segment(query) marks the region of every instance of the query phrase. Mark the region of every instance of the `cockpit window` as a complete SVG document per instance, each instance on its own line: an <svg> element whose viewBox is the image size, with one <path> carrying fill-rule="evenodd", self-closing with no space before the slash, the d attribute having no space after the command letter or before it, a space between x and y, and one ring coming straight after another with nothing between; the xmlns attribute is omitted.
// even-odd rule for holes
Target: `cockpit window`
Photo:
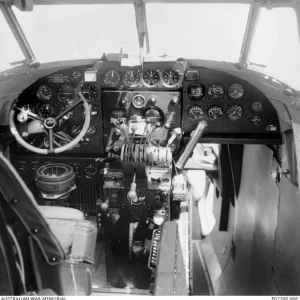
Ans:
<svg viewBox="0 0 300 300"><path fill-rule="evenodd" d="M16 64L22 62L25 58L22 52L5 19L1 10L0 11L0 72L5 70L10 69Z"/></svg>
<svg viewBox="0 0 300 300"><path fill-rule="evenodd" d="M130 4L123 4L115 5L111 4L99 5L83 5L36 5L32 12L21 12L15 8L13 9L28 40L35 54L39 61L48 61L77 58L100 58L104 52L115 53L119 53L122 46L125 53L139 53L138 38L136 26L134 5Z"/></svg>
<svg viewBox="0 0 300 300"><path fill-rule="evenodd" d="M192 3L150 3L146 5L146 10L150 48L151 53L161 55L166 54L177 57L205 59L220 61L238 62L248 17L250 5L246 4L214 4Z"/></svg>
<svg viewBox="0 0 300 300"><path fill-rule="evenodd" d="M300 48L296 14L293 8L282 8L284 7L270 10L262 7L255 36L253 41L250 58L250 67L258 69L265 73L267 73L290 84L294 87L300 89Z"/></svg>

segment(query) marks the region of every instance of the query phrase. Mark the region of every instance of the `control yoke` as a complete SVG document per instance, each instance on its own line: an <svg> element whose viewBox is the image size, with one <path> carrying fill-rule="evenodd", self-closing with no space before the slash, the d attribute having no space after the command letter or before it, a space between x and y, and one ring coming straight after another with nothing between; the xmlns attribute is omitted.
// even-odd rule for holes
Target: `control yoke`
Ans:
<svg viewBox="0 0 300 300"><path fill-rule="evenodd" d="M191 135L191 137L184 151L181 155L176 164L176 168L182 170L190 157L193 151L207 126L207 122L203 120L199 122L197 128L193 132Z"/></svg>

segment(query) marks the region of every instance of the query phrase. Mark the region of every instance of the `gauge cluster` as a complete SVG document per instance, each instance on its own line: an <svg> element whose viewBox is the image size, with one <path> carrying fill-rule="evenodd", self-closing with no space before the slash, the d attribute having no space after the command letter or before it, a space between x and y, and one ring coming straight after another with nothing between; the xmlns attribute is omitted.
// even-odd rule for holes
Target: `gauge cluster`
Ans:
<svg viewBox="0 0 300 300"><path fill-rule="evenodd" d="M85 136L79 144L69 151L71 153L82 153L82 151L89 153L99 153L103 152L103 144L98 135L99 133L102 135L102 112L100 96L100 84L97 82L84 82L84 75L88 67L80 67L80 68L64 70L47 76L40 79L22 93L19 99L23 102L29 104L33 111L42 117L46 118L58 116L64 110L78 99L77 93L75 89L80 84L82 94L90 106L91 116L90 126ZM64 145L67 140L74 139L80 132L83 126L85 115L82 105L77 106L61 119L57 133L64 138L60 140L56 138L56 145ZM41 137L37 136L31 142L33 146L44 148L48 146L48 138L41 133ZM117 75L111 74L112 79ZM19 150L24 151L21 147Z"/></svg>
<svg viewBox="0 0 300 300"><path fill-rule="evenodd" d="M135 88L139 87L158 88L177 88L181 87L183 79L183 72L178 69L167 68L165 69L147 68L149 69L128 69L124 70L110 69L104 71L102 75L102 84L107 88Z"/></svg>
<svg viewBox="0 0 300 300"><path fill-rule="evenodd" d="M185 132L188 133L195 129L200 120L205 120L209 123L205 134L261 134L273 136L280 135L279 130L279 121L275 109L267 98L258 90L247 82L240 79L234 76L220 71L203 68L186 70L185 79L183 86L183 112L182 127Z"/></svg>

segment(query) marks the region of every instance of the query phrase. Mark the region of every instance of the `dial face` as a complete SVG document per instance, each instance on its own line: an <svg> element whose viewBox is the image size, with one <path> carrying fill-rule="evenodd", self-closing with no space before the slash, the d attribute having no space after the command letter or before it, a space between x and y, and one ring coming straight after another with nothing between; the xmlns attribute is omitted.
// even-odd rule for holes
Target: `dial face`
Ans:
<svg viewBox="0 0 300 300"><path fill-rule="evenodd" d="M72 78L77 82L79 82L81 79L82 78L82 74L78 71L74 71L72 74Z"/></svg>
<svg viewBox="0 0 300 300"><path fill-rule="evenodd" d="M211 120L215 120L220 119L223 115L223 111L222 107L217 105L212 105L214 106L209 107L208 112L207 111L208 116Z"/></svg>
<svg viewBox="0 0 300 300"><path fill-rule="evenodd" d="M53 92L51 87L48 85L40 85L36 93L37 97L41 100L49 101L53 96Z"/></svg>
<svg viewBox="0 0 300 300"><path fill-rule="evenodd" d="M143 77L143 81L144 81L146 85L150 86L154 86L155 85L159 82L160 78L159 73L157 71L153 70L148 70L144 72Z"/></svg>
<svg viewBox="0 0 300 300"><path fill-rule="evenodd" d="M46 118L53 117L55 115L55 111L54 106L48 103L44 103L40 105L39 104L38 110L40 115Z"/></svg>
<svg viewBox="0 0 300 300"><path fill-rule="evenodd" d="M195 105L191 107L188 112L190 118L194 120L198 120L203 118L204 114L204 112L201 106L197 105Z"/></svg>
<svg viewBox="0 0 300 300"><path fill-rule="evenodd" d="M89 127L87 131L86 135L91 136L89 135L94 135L97 131L97 127L93 125Z"/></svg>
<svg viewBox="0 0 300 300"><path fill-rule="evenodd" d="M243 115L243 108L241 106L237 105L231 105L233 106L229 106L226 112L226 113L229 118L230 119L234 121L241 119Z"/></svg>
<svg viewBox="0 0 300 300"><path fill-rule="evenodd" d="M139 109L144 107L145 106L147 101L146 100L144 96L139 94L137 95L135 95L132 99L132 104L134 107Z"/></svg>
<svg viewBox="0 0 300 300"><path fill-rule="evenodd" d="M165 70L164 72L163 70L162 77L163 83L167 86L173 86L177 84L180 78L178 72L174 70Z"/></svg>
<svg viewBox="0 0 300 300"><path fill-rule="evenodd" d="M200 83L193 83L191 84L190 84L187 90L188 95L190 100L201 100L204 96L205 91L204 90L204 85Z"/></svg>
<svg viewBox="0 0 300 300"><path fill-rule="evenodd" d="M253 125L257 127L261 125L262 123L262 117L259 115L255 114L251 116L251 120L250 120Z"/></svg>
<svg viewBox="0 0 300 300"><path fill-rule="evenodd" d="M224 94L224 90L222 86L219 84L213 84L208 87L208 94L211 98L215 99L219 99L223 98Z"/></svg>
<svg viewBox="0 0 300 300"><path fill-rule="evenodd" d="M255 101L252 105L252 110L256 112L262 112L263 110L263 104L259 101Z"/></svg>
<svg viewBox="0 0 300 300"><path fill-rule="evenodd" d="M105 77L104 79L105 83L111 86L117 86L120 82L120 73L118 71L111 69L113 70L109 70L105 73Z"/></svg>
<svg viewBox="0 0 300 300"><path fill-rule="evenodd" d="M233 83L235 84L230 85L228 89L228 96L232 99L236 100L241 98L244 94L244 89L242 85L237 83Z"/></svg>
<svg viewBox="0 0 300 300"><path fill-rule="evenodd" d="M72 86L68 85L62 85L58 90L58 99L62 102L66 104L69 104L73 102L76 98L76 92L74 88Z"/></svg>
<svg viewBox="0 0 300 300"><path fill-rule="evenodd" d="M71 134L74 135L78 135L80 133L81 129L81 125L75 124L71 127Z"/></svg>
<svg viewBox="0 0 300 300"><path fill-rule="evenodd" d="M164 120L163 116L163 112L161 111L156 107L149 107L148 109L147 107L143 113L143 116L150 121L151 125L153 125L157 124L159 128L163 123Z"/></svg>
<svg viewBox="0 0 300 300"><path fill-rule="evenodd" d="M98 94L97 87L91 84L84 84L82 88L82 93L84 97L87 101L95 101L97 98Z"/></svg>
<svg viewBox="0 0 300 300"><path fill-rule="evenodd" d="M124 84L129 87L135 86L139 83L140 79L140 75L138 70L129 70L125 72L123 79Z"/></svg>

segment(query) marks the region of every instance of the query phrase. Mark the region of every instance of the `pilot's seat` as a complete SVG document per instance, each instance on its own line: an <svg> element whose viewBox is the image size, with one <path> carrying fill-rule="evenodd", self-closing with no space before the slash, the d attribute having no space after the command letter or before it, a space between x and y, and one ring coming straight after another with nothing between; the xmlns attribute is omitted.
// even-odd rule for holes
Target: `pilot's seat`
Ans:
<svg viewBox="0 0 300 300"><path fill-rule="evenodd" d="M84 215L82 211L72 208L60 206L49 206L39 205L40 211L46 220L50 228L60 243L66 254L70 260L83 261L89 263L93 263L96 243L97 232L97 228L95 224L84 219ZM58 200L63 203L67 204L70 194L75 188L75 178L76 176L71 166L59 163L53 163L44 165L37 169L36 174L36 184L40 191L42 196L46 200Z"/></svg>

